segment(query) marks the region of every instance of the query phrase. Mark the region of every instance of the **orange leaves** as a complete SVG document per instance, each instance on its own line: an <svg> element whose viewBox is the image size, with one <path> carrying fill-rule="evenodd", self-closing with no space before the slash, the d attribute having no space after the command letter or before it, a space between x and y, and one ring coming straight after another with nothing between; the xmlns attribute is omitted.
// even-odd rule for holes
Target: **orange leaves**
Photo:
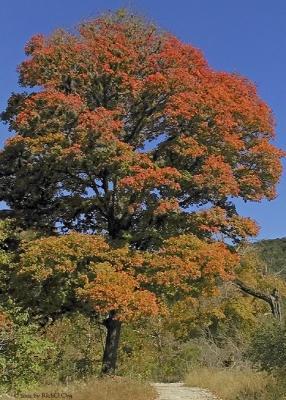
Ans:
<svg viewBox="0 0 286 400"><path fill-rule="evenodd" d="M8 331L8 332L12 330L13 326L13 322L10 316L8 316L5 312L1 311L0 314L0 328L2 332Z"/></svg>
<svg viewBox="0 0 286 400"><path fill-rule="evenodd" d="M68 235L48 237L34 240L23 245L23 251L21 255L19 275L29 286L42 288L44 295L55 304L65 302L86 302L98 313L104 315L112 310L116 311L117 317L122 320L129 320L165 312L167 305L166 301L169 297L178 296L182 298L186 296L197 297L198 294L206 295L205 288L210 293L214 293L216 285L216 279L232 279L234 269L238 261L238 256L230 252L223 243L208 243L201 240L192 235L181 235L165 241L161 249L152 252L131 250L128 246L116 248L107 243L105 237L72 233Z"/></svg>
<svg viewBox="0 0 286 400"><path fill-rule="evenodd" d="M25 48L25 53L28 55L30 55L34 53L35 51L40 50L43 48L45 40L43 35L41 34L37 34L32 37L26 45Z"/></svg>
<svg viewBox="0 0 286 400"><path fill-rule="evenodd" d="M69 158L69 157L73 160L80 160L84 157L84 153L83 152L80 144L73 144L73 145L69 147L62 150L62 157L65 158Z"/></svg>
<svg viewBox="0 0 286 400"><path fill-rule="evenodd" d="M61 226L66 232L73 228L86 234L71 233L64 236L47 237L24 244L19 275L29 284L28 289L41 299L37 302L58 311L64 306L88 304L101 314L115 310L119 318L127 320L162 312L161 303L170 299L215 295L219 281L232 279L239 258L219 241L225 238L235 241L257 234L258 228L252 220L238 216L231 197L255 200L275 197L275 187L281 174L281 156L286 155L269 142L274 134L274 123L270 109L259 97L253 84L238 75L213 71L200 51L172 36L164 33L132 16L119 17L114 15L82 23L76 35L60 30L47 38L40 35L34 36L25 48L29 57L19 68L21 85L31 87L37 85L37 93L13 95L4 116L15 136L9 140L0 156L0 196L22 219L24 226L42 229ZM132 246L113 247L125 241ZM91 232L103 233L106 237L87 234ZM210 205L208 210L200 211L200 206Z"/></svg>
<svg viewBox="0 0 286 400"><path fill-rule="evenodd" d="M167 199L165 200L161 200L159 203L159 204L155 210L155 215L162 215L167 214L171 212L179 212L179 205L177 200L175 199Z"/></svg>
<svg viewBox="0 0 286 400"><path fill-rule="evenodd" d="M254 161L261 166L262 172L260 175L261 176L261 180L268 183L266 179L265 180L265 175L268 175L268 177L272 178L272 181L278 181L281 175L282 171L282 165L280 159L286 155L286 152L282 150L277 148L265 139L261 139L256 142L254 146L249 149L250 152L253 156Z"/></svg>
<svg viewBox="0 0 286 400"><path fill-rule="evenodd" d="M163 37L162 45L158 52L152 55L152 60L158 70L162 69L165 73L167 78L171 81L173 90L177 87L183 87L180 85L187 85L190 78L190 72L199 77L207 66L207 63L201 51L188 44L183 43L173 35L168 34ZM174 82L176 85L174 88Z"/></svg>
<svg viewBox="0 0 286 400"><path fill-rule="evenodd" d="M212 207L212 208L195 213L191 214L189 217L190 223L198 232L202 232L206 234L216 234L216 233L225 235L228 237L237 238L235 237L246 238L249 236L256 236L259 231L257 224L249 218L243 217L235 214L230 217L223 208L219 207Z"/></svg>
<svg viewBox="0 0 286 400"><path fill-rule="evenodd" d="M240 186L241 194L245 199L256 200L260 200L264 198L272 199L276 197L275 182L278 182L282 172L282 165L280 159L286 153L272 145L266 138L258 138L253 141L249 147L248 152L245 156L243 163L236 168L236 172L237 180Z"/></svg>
<svg viewBox="0 0 286 400"><path fill-rule="evenodd" d="M195 176L194 179L195 183L206 188L211 191L218 193L223 196L232 195L238 195L239 189L231 167L228 163L225 162L223 156L217 156L211 155L205 162L202 168L201 173Z"/></svg>
<svg viewBox="0 0 286 400"><path fill-rule="evenodd" d="M165 241L162 249L155 253L151 258L149 262L150 268L150 279L155 284L173 288L173 292L175 293L181 290L189 295L191 295L203 289L204 283L201 288L199 282L202 283L205 278L211 283L213 278L218 277L222 279L232 279L235 267L239 261L239 257L233 253L221 242L207 243L191 235L182 235ZM212 282L216 286L215 281Z"/></svg>
<svg viewBox="0 0 286 400"><path fill-rule="evenodd" d="M79 96L73 95L66 95L60 92L54 91L42 92L36 94L32 94L22 101L20 109L13 123L13 129L24 135L33 136L39 135L43 136L55 132L59 132L64 130L65 125L70 124L76 120L78 114L83 108L83 104Z"/></svg>
<svg viewBox="0 0 286 400"><path fill-rule="evenodd" d="M262 138L264 137L267 142L273 135L274 125L271 110L258 96L254 85L242 77L225 73L218 73L206 68L199 74L193 73L192 78L192 84L189 90L182 90L171 97L165 111L170 117L173 122L177 121L179 127L181 123L181 118L185 121L195 121L196 125L192 129L195 139L200 138L199 142L207 145L207 150L220 154L225 155L234 159L243 159L243 153L249 146L249 137L256 132L260 132ZM279 160L282 154L275 153L274 159Z"/></svg>
<svg viewBox="0 0 286 400"><path fill-rule="evenodd" d="M259 227L256 222L251 219L252 218L242 217L238 215L237 216L233 216L230 221L230 228L234 230L237 236L239 236L243 238L250 236L254 237L258 235L259 231Z"/></svg>
<svg viewBox="0 0 286 400"><path fill-rule="evenodd" d="M216 121L219 127L224 130L230 130L240 126L245 126L258 127L259 131L269 135L273 135L273 121L270 108L258 97L255 86L248 80L236 74L232 74L219 72L212 72L208 78L208 84L206 86L210 100L213 108L216 113Z"/></svg>
<svg viewBox="0 0 286 400"><path fill-rule="evenodd" d="M224 139L226 146L231 148L232 149L237 151L242 150L245 148L245 144L242 139L241 136L233 132L234 133L227 133L224 135Z"/></svg>
<svg viewBox="0 0 286 400"><path fill-rule="evenodd" d="M149 75L144 81L144 88L146 88L152 90L162 90L167 89L168 85L168 81L166 77L161 73L160 72L156 72L156 73Z"/></svg>
<svg viewBox="0 0 286 400"><path fill-rule="evenodd" d="M95 111L88 111L81 114L78 123L78 129L86 132L90 131L95 132L99 132L102 136L107 138L105 139L110 139L112 134L117 134L122 130L123 125L119 118L120 114L120 110L108 110L102 107L98 107Z"/></svg>
<svg viewBox="0 0 286 400"><path fill-rule="evenodd" d="M180 174L175 168L169 167L164 167L160 168L155 166L148 168L144 168L139 166L130 167L133 174L130 176L123 177L119 182L120 187L129 187L134 190L139 191L147 187L152 187L167 186L172 189L179 189L180 187L178 181Z"/></svg>
<svg viewBox="0 0 286 400"><path fill-rule="evenodd" d="M129 273L122 271L116 271L110 266L107 265L96 269L96 280L89 283L82 289L78 289L79 296L89 301L96 311L102 314L106 314L112 310L116 310L117 318L121 320L128 320L137 318L143 315L147 315L149 316L157 314L159 310L155 295L145 290L140 289L138 281Z"/></svg>
<svg viewBox="0 0 286 400"><path fill-rule="evenodd" d="M56 288L57 294L61 300L68 296L67 301L71 301L75 295L78 300L87 301L99 313L103 315L111 310L116 310L118 318L125 320L137 318L143 315L155 315L160 311L156 295L141 287L141 281L136 277L135 270L143 265L144 257L140 252L132 252L127 247L117 248L112 248L103 237L99 236L72 233L67 235L42 238L24 244L21 258L19 275L26 279L31 280L44 287L48 281L50 285L51 296ZM61 286L64 288L69 287L68 294L61 295Z"/></svg>
<svg viewBox="0 0 286 400"><path fill-rule="evenodd" d="M266 140L267 139L259 139L256 144L250 148L250 151L254 154L261 155L265 153L269 155L270 156L277 156L281 157L285 155L285 151L283 151L277 148Z"/></svg>
<svg viewBox="0 0 286 400"><path fill-rule="evenodd" d="M131 153L131 147L119 138L122 131L122 123L119 118L119 110L107 110L101 107L92 112L90 111L83 112L79 117L77 126L75 130L75 140L83 146L86 156L90 152L99 147L106 151L106 163L117 156Z"/></svg>
<svg viewBox="0 0 286 400"><path fill-rule="evenodd" d="M263 196L262 193L262 184L261 180L258 176L253 173L248 173L250 172L246 171L246 175L242 174L241 175L239 179L239 183L240 187L244 194L244 197L253 200L261 200Z"/></svg>

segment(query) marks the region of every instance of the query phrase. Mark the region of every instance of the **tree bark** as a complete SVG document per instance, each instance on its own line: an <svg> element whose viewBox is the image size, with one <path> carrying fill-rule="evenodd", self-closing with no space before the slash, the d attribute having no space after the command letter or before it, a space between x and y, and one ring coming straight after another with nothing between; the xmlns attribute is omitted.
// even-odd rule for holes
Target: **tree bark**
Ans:
<svg viewBox="0 0 286 400"><path fill-rule="evenodd" d="M116 369L117 357L122 323L116 319L115 312L110 312L109 316L104 320L104 324L107 330L107 334L106 339L102 365L102 372L101 370L102 375L113 375Z"/></svg>

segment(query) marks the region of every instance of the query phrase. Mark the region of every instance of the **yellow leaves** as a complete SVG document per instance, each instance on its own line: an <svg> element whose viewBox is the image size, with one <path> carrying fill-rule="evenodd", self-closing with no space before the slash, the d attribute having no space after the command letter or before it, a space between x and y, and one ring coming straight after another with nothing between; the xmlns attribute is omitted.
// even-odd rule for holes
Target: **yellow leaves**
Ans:
<svg viewBox="0 0 286 400"><path fill-rule="evenodd" d="M65 283L84 301L88 301L97 312L104 314L113 309L117 310L118 319L133 319L143 315L154 315L159 312L159 302L157 303L156 295L141 287L141 280L136 278L135 270L143 265L144 259L140 252L132 252L127 246L119 248L113 248L106 242L105 238L100 236L79 234L74 232L63 236L48 237L32 241L23 245L23 252L21 256L19 276L30 277L41 284L52 278L54 282L64 279ZM51 293L54 289L50 287Z"/></svg>
<svg viewBox="0 0 286 400"><path fill-rule="evenodd" d="M282 296L286 296L286 287L285 280L281 276L270 271L269 273L267 270L267 264L261 258L258 248L250 246L248 246L241 249L241 261L236 271L236 274L239 280L243 281L246 284L251 287L256 288L261 291L270 294L274 288L277 289Z"/></svg>
<svg viewBox="0 0 286 400"><path fill-rule="evenodd" d="M224 313L224 308L221 300L216 297L205 297L201 296L195 299L188 297L174 303L170 308L168 319L165 323L168 330L173 331L176 337L181 338L190 338L190 332L194 329L196 332L198 328L204 329L210 326L214 319L220 320L224 320L226 317Z"/></svg>
<svg viewBox="0 0 286 400"><path fill-rule="evenodd" d="M66 141L64 134L60 132L54 132L52 133L48 133L42 136L27 137L20 136L22 135L17 135L7 140L5 144L6 148L11 150L16 147L20 145L24 146L27 149L29 149L29 152L33 154L46 153L55 153L60 155L65 154L65 150L67 153L70 149L63 150L63 146L65 145Z"/></svg>
<svg viewBox="0 0 286 400"><path fill-rule="evenodd" d="M21 144L25 143L25 139L20 135L16 135L12 137L7 139L5 142L5 146L8 147L13 146L17 146L17 144Z"/></svg>
<svg viewBox="0 0 286 400"><path fill-rule="evenodd" d="M255 322L255 316L254 311L253 299L249 298L244 298L238 297L240 298L236 298L229 300L225 307L225 313L229 315L230 316L234 316L237 321L242 320L242 321Z"/></svg>
<svg viewBox="0 0 286 400"><path fill-rule="evenodd" d="M252 236L256 236L259 232L259 227L256 222L251 219L252 218L243 217L236 215L238 216L233 216L230 221L231 225L236 232L236 234L242 237Z"/></svg>
<svg viewBox="0 0 286 400"><path fill-rule="evenodd" d="M161 249L152 252L135 251L126 246L116 248L111 246L102 236L79 234L74 232L67 235L41 238L24 244L21 256L19 275L37 282L42 285L49 281L51 293L60 285L64 285L70 296L76 296L78 300L87 302L99 313L104 314L112 310L116 311L118 318L125 320L136 319L143 315L150 316L165 312L166 301L169 297L178 296L196 296L201 295L207 297L216 295L217 278L224 280L232 279L234 269L238 261L238 256L230 252L223 243L207 243L191 235L181 235L165 241Z"/></svg>
<svg viewBox="0 0 286 400"><path fill-rule="evenodd" d="M34 275L35 278L41 281L56 273L71 273L75 271L77 267L77 263L82 260L84 261L86 257L98 257L103 254L109 247L103 238L98 236L84 235L83 234L71 233L71 234L58 237L55 236L43 238L29 242L23 245L23 253L21 259L21 273L26 274L28 273Z"/></svg>

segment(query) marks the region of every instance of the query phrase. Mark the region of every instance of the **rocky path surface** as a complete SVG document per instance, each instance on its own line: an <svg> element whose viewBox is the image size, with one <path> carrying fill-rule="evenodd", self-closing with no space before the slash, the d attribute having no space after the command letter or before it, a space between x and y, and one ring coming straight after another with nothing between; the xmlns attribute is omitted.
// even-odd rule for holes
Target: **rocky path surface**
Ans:
<svg viewBox="0 0 286 400"><path fill-rule="evenodd" d="M191 388L187 387L182 383L156 383L152 384L158 393L158 400L219 400L219 399L206 390L198 388Z"/></svg>

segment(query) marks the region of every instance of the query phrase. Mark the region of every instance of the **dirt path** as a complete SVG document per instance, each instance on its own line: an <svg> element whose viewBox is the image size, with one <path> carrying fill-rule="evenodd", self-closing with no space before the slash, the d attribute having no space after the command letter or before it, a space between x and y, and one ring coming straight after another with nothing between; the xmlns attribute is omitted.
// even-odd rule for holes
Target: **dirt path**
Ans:
<svg viewBox="0 0 286 400"><path fill-rule="evenodd" d="M157 383L153 384L159 395L158 400L217 400L219 399L212 395L207 391L199 388L191 388L187 387L182 383Z"/></svg>

